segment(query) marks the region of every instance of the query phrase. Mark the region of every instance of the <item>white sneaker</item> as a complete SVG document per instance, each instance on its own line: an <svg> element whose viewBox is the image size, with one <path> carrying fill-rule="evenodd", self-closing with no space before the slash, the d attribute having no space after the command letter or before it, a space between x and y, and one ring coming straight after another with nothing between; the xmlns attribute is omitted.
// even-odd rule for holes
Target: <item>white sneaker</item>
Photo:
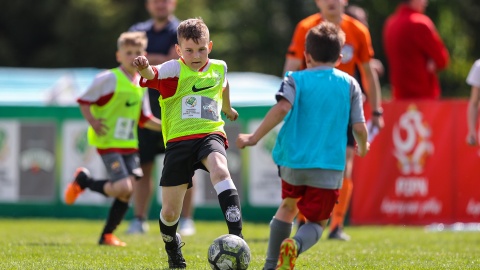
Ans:
<svg viewBox="0 0 480 270"><path fill-rule="evenodd" d="M190 236L195 234L196 232L193 220L189 218L180 218L179 225L179 232L181 236Z"/></svg>
<svg viewBox="0 0 480 270"><path fill-rule="evenodd" d="M126 233L129 234L143 234L149 231L149 227L148 223L144 220L141 220L137 218L134 218L131 222L129 227Z"/></svg>

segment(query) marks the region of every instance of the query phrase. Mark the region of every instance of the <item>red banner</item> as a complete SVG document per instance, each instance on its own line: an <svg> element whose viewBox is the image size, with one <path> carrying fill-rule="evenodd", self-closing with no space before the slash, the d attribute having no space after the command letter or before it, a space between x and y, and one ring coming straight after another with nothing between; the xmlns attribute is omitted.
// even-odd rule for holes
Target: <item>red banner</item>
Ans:
<svg viewBox="0 0 480 270"><path fill-rule="evenodd" d="M386 127L375 138L371 146L371 150L365 158L356 158L353 175L355 185L353 194L350 220L352 224L398 224L421 225L439 222L446 223L479 221L480 217L480 183L475 182L480 180L480 151L478 147L470 147L464 142L467 133L466 114L467 101L425 101L421 102L395 102L383 104Z"/></svg>

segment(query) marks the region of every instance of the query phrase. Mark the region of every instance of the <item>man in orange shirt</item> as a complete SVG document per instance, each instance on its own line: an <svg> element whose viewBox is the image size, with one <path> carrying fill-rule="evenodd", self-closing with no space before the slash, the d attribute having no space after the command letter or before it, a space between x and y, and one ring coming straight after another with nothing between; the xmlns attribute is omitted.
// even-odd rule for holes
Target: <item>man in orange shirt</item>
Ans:
<svg viewBox="0 0 480 270"><path fill-rule="evenodd" d="M360 22L344 14L345 5L349 4L347 0L315 0L317 6L321 11L304 19L298 23L288 50L284 67L284 72L300 70L305 68L305 60L304 56L305 40L306 34L308 30L325 20L339 25L346 35L346 42L342 49L343 58L341 63L337 68L353 76L355 72L355 66L359 65L363 84L365 88L372 112L372 126L376 128L382 128L384 124L382 114L380 85L377 74L372 69L370 62L374 54L368 29ZM353 189L352 172L354 153L354 140L350 126L347 131L348 137L346 160L343 185L340 191L339 200L338 204L335 206L330 224L330 230L329 239L349 240L350 237L343 232L343 227L344 219L348 209ZM303 217L299 217L300 223Z"/></svg>

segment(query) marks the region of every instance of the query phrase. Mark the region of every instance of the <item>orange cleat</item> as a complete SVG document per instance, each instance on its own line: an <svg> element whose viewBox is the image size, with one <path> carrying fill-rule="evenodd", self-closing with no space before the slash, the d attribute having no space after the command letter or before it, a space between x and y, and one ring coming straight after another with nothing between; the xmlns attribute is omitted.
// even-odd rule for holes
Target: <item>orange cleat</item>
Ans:
<svg viewBox="0 0 480 270"><path fill-rule="evenodd" d="M88 169L81 167L77 169L75 173L74 178L74 179L67 187L64 194L65 199L65 203L69 205L73 204L81 193L85 190L81 186L81 184L83 184L90 178L90 174L88 170Z"/></svg>
<svg viewBox="0 0 480 270"><path fill-rule="evenodd" d="M286 238L282 243L280 247L280 253L278 262L276 268L276 270L293 270L295 266L295 263L298 256L298 246L296 242L293 238Z"/></svg>
<svg viewBox="0 0 480 270"><path fill-rule="evenodd" d="M101 238L99 242L100 245L114 246L125 247L127 244L118 239L116 236L110 233L111 234L104 234Z"/></svg>

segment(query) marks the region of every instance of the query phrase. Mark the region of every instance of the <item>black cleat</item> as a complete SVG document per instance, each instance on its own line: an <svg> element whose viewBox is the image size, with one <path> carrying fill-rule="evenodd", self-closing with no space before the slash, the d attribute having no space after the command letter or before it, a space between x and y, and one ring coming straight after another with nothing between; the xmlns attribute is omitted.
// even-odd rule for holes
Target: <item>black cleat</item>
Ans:
<svg viewBox="0 0 480 270"><path fill-rule="evenodd" d="M176 237L176 241L177 245L174 248L170 249L166 249L167 254L168 256L168 260L169 268L172 269L185 269L187 265L186 264L185 260L181 251L181 248L186 244L183 242L181 242L181 238L179 234L177 232Z"/></svg>
<svg viewBox="0 0 480 270"><path fill-rule="evenodd" d="M344 232L343 233L343 229L339 226L336 226L330 233L328 237L328 239L336 240L349 241L351 237Z"/></svg>

